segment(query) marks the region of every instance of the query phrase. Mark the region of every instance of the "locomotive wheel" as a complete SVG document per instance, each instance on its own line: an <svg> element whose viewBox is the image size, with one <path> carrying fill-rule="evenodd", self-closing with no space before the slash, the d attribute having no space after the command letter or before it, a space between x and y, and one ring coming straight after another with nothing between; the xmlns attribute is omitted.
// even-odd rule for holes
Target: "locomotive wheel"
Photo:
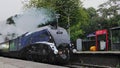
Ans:
<svg viewBox="0 0 120 68"><path fill-rule="evenodd" d="M62 47L62 48L59 49L59 55L62 60L60 60L60 61L65 63L69 61L70 57L69 49L67 48Z"/></svg>
<svg viewBox="0 0 120 68"><path fill-rule="evenodd" d="M31 50L27 50L26 55L26 59L29 60L34 61L34 58L32 52L31 54Z"/></svg>
<svg viewBox="0 0 120 68"><path fill-rule="evenodd" d="M32 61L36 60L35 59L35 56L33 52L35 52L36 48L35 46L31 46L31 47L26 48L26 54L25 52L26 56L26 59Z"/></svg>
<svg viewBox="0 0 120 68"><path fill-rule="evenodd" d="M49 47L49 46L42 44L41 45L31 46L25 49L25 56L27 60L35 61L40 62L48 62L53 64L55 61L55 56L53 52Z"/></svg>
<svg viewBox="0 0 120 68"><path fill-rule="evenodd" d="M43 62L47 62L53 64L54 64L55 60L55 56L51 49L50 50L48 46L43 46L42 51L42 58L43 56L42 60Z"/></svg>
<svg viewBox="0 0 120 68"><path fill-rule="evenodd" d="M56 61L54 54L53 53L49 53L48 58L48 62L52 64L55 64L55 59Z"/></svg>
<svg viewBox="0 0 120 68"><path fill-rule="evenodd" d="M48 52L46 47L43 47L42 52L42 54L41 58L42 62L47 62L47 58Z"/></svg>

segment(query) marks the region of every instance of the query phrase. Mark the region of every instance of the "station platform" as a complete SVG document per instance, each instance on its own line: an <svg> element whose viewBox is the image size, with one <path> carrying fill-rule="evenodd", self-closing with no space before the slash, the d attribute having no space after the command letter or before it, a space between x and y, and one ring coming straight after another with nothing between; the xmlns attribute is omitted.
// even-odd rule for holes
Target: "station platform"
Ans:
<svg viewBox="0 0 120 68"><path fill-rule="evenodd" d="M76 51L75 54L120 54L120 51Z"/></svg>
<svg viewBox="0 0 120 68"><path fill-rule="evenodd" d="M74 60L72 61L77 61L81 63L88 64L97 65L106 66L115 67L116 68L116 66L120 66L120 51L78 51L76 52L75 52L72 59Z"/></svg>
<svg viewBox="0 0 120 68"><path fill-rule="evenodd" d="M26 61L17 59L8 58L0 57L0 68L66 68L64 67L53 65L47 64L34 62L30 61Z"/></svg>

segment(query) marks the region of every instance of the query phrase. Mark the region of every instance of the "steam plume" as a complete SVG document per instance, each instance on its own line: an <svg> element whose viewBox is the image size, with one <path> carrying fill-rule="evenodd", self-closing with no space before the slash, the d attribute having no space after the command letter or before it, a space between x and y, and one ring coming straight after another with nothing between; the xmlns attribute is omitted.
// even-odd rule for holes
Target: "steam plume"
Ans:
<svg viewBox="0 0 120 68"><path fill-rule="evenodd" d="M32 31L36 29L37 29L38 25L43 24L45 24L49 22L49 21L53 21L55 17L54 16L54 12L51 11L47 9L41 8L39 9L35 8L31 8L25 11L20 14L18 14L12 17L12 21L13 20L15 24L7 24L7 21L1 22L0 25L0 30L1 28L0 33L1 33L0 38L0 42L3 42L6 37L9 39L11 39L16 38L16 37L21 35L27 32Z"/></svg>

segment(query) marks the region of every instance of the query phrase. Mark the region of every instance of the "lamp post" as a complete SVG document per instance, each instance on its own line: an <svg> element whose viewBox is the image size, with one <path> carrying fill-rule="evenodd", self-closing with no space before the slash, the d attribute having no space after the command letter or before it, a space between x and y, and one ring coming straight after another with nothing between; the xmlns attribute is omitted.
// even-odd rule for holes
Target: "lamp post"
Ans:
<svg viewBox="0 0 120 68"><path fill-rule="evenodd" d="M68 6L64 9L66 10L65 14L67 15L67 25L69 36L70 34L70 6Z"/></svg>
<svg viewBox="0 0 120 68"><path fill-rule="evenodd" d="M68 28L69 26L68 32L70 36L70 18L68 13Z"/></svg>
<svg viewBox="0 0 120 68"><path fill-rule="evenodd" d="M56 16L57 26L58 28L58 23L59 23L58 19L60 18L60 14L55 14Z"/></svg>

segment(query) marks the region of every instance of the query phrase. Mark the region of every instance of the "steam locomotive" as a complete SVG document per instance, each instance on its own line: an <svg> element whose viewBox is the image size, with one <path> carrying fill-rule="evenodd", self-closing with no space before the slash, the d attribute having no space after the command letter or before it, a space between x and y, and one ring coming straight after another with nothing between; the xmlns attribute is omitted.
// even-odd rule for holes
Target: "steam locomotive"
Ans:
<svg viewBox="0 0 120 68"><path fill-rule="evenodd" d="M70 51L71 53L70 46L70 38L67 32L64 28L59 27L55 28L54 26L48 25L49 26L45 26L38 29L32 32L28 32L24 34L23 35L16 38L17 39L10 40L6 42L0 43L0 54L4 56L14 57L19 58L31 60L36 61L48 62L52 63L56 62L61 63L65 63L69 61L70 57Z"/></svg>

